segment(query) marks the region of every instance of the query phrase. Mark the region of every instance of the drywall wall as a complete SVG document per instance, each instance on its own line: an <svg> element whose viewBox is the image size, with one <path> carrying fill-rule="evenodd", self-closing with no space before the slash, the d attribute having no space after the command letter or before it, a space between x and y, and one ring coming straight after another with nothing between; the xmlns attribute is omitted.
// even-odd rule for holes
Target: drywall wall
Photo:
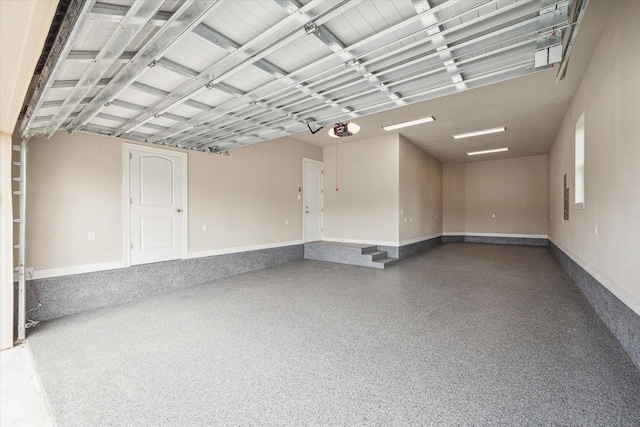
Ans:
<svg viewBox="0 0 640 427"><path fill-rule="evenodd" d="M40 270L82 265L116 262L123 260L123 171L123 145L120 140L88 134L56 132L49 141L40 137L29 140L27 179L28 186L27 205L27 266ZM95 241L89 241L87 234L95 231Z"/></svg>
<svg viewBox="0 0 640 427"><path fill-rule="evenodd" d="M548 155L526 157L465 164L465 198L466 202L465 221L465 230L467 234L482 233L515 234L547 236L548 231Z"/></svg>
<svg viewBox="0 0 640 427"><path fill-rule="evenodd" d="M444 234L495 235L548 236L548 155L527 157L462 164L444 164L443 171L444 211L445 218Z"/></svg>
<svg viewBox="0 0 640 427"><path fill-rule="evenodd" d="M324 147L324 238L334 240L373 242L381 244L399 244L399 136L395 134L372 139L349 142L339 139L338 155L336 160L336 146Z"/></svg>
<svg viewBox="0 0 640 427"><path fill-rule="evenodd" d="M612 15L605 29L549 154L550 160L550 240L637 313L640 314L640 193L639 189L640 181L640 123L637 114L640 109L640 51L637 46L640 34L637 18L640 14L640 2L630 0L611 3ZM585 118L585 209L579 209L574 204L574 150L575 124L583 111ZM566 173L570 190L570 209L568 221L563 221L563 177Z"/></svg>
<svg viewBox="0 0 640 427"><path fill-rule="evenodd" d="M81 271L92 271L123 266L123 141L91 134L58 132L51 139L33 138L29 144L27 265L37 270L70 271L68 267L91 266ZM189 257L197 257L302 241L302 202L297 200L298 188L302 186L302 157L322 160L322 149L290 138L281 139L234 150L229 157L188 151L189 215ZM90 231L95 232L95 240L89 241L86 234ZM204 223L209 229L205 232L202 228Z"/></svg>
<svg viewBox="0 0 640 427"><path fill-rule="evenodd" d="M424 238L432 238L441 234L442 228L442 166L441 162L432 157L401 135L399 135L399 236L401 243L408 243Z"/></svg>
<svg viewBox="0 0 640 427"><path fill-rule="evenodd" d="M2 0L0 4L0 76L0 91L2 98L0 105L0 131L10 134L13 132L26 93L30 83L58 3L58 0L34 0L6 1Z"/></svg>
<svg viewBox="0 0 640 427"><path fill-rule="evenodd" d="M443 227L442 232L445 234L464 234L466 221L465 193L466 177L464 163L443 163L442 168L443 218Z"/></svg>
<svg viewBox="0 0 640 427"><path fill-rule="evenodd" d="M297 199L299 188L303 186L303 157L322 161L322 148L287 137L231 151L231 156L226 157L194 152L189 152L189 249L191 253L282 242L302 242L303 201ZM202 231L206 223L208 230Z"/></svg>
<svg viewBox="0 0 640 427"><path fill-rule="evenodd" d="M13 346L13 306L14 302L13 283L13 258L12 188L10 175L12 170L11 157L12 134L36 65L39 57L58 3L58 0L24 1L0 1L0 95L0 169L0 252L0 351Z"/></svg>
<svg viewBox="0 0 640 427"><path fill-rule="evenodd" d="M14 301L13 286L13 229L11 160L12 152L11 135L0 131L0 276L0 350L13 347L13 339Z"/></svg>

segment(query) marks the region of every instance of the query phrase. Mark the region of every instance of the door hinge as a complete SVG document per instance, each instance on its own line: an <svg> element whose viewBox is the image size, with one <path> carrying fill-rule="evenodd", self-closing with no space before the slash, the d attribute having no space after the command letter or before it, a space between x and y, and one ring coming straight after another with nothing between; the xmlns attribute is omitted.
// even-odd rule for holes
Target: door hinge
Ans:
<svg viewBox="0 0 640 427"><path fill-rule="evenodd" d="M130 203L132 206L133 201L132 203L132 198L130 198Z"/></svg>
<svg viewBox="0 0 640 427"><path fill-rule="evenodd" d="M133 243L130 244L130 249L133 249Z"/></svg>
<svg viewBox="0 0 640 427"><path fill-rule="evenodd" d="M132 153L129 153L129 157L131 161L132 158Z"/></svg>

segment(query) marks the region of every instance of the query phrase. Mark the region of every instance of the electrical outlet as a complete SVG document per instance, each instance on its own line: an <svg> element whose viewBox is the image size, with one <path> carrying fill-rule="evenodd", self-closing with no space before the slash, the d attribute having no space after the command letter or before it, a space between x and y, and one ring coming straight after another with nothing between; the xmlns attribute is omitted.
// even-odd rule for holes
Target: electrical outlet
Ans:
<svg viewBox="0 0 640 427"><path fill-rule="evenodd" d="M202 231L208 231L208 226L207 224L203 224L202 227Z"/></svg>
<svg viewBox="0 0 640 427"><path fill-rule="evenodd" d="M87 239L90 241L95 241L96 237L96 236L95 232L91 231L90 230L87 234Z"/></svg>
<svg viewBox="0 0 640 427"><path fill-rule="evenodd" d="M494 213L492 213L492 218L495 218L496 216L496 214Z"/></svg>

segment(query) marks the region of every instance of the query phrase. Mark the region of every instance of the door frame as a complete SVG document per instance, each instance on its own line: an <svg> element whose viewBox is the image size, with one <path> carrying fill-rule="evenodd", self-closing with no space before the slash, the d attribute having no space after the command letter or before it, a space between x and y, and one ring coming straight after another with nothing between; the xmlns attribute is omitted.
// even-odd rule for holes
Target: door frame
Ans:
<svg viewBox="0 0 640 427"><path fill-rule="evenodd" d="M302 205L301 203L302 211L302 232L303 242L307 242L306 230L305 201L306 193L307 189L306 176L306 162L314 163L320 166L323 173L324 170L324 163L320 161L304 157L303 158L303 175L302 179L303 183L302 191ZM324 174L323 176L321 188L321 225L322 237L324 237L324 194L323 190L324 186Z"/></svg>
<svg viewBox="0 0 640 427"><path fill-rule="evenodd" d="M180 157L182 169L182 204L183 208L182 235L183 235L181 253L181 259L186 259L188 254L188 217L189 217L187 169L187 153L176 151L128 143L124 143L123 152L123 228L124 232L123 245L123 258L125 267L131 267L131 211L130 206L131 190L130 186L131 182L130 169L131 164L130 159L131 151L140 151L152 153L160 155L168 155Z"/></svg>

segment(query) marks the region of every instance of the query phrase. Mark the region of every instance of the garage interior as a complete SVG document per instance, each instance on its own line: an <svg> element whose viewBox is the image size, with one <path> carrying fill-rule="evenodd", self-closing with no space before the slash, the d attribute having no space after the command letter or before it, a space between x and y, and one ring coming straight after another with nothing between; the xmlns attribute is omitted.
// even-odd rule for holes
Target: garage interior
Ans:
<svg viewBox="0 0 640 427"><path fill-rule="evenodd" d="M337 1L301 0L211 1L79 0L20 2L2 1L2 337L3 377L9 352L24 347L35 364L49 416L59 425L248 425L635 424L640 418L640 253L639 125L634 114L640 109L638 3L631 0L477 0Z"/></svg>

